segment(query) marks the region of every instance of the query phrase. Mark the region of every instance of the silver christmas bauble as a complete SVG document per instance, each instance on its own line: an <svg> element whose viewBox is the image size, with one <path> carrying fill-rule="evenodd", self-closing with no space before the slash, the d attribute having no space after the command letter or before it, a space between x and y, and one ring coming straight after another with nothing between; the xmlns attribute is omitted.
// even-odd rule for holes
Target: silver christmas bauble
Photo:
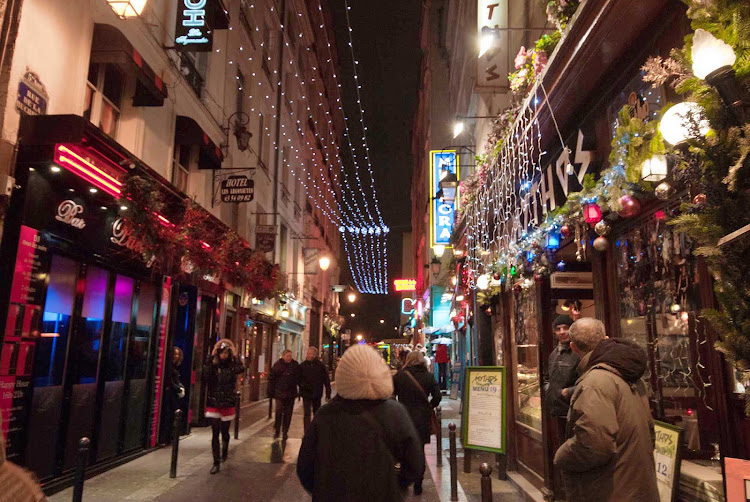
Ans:
<svg viewBox="0 0 750 502"><path fill-rule="evenodd" d="M604 221L605 220L599 220L601 221L597 222L594 228L596 233L600 236L605 236L609 234L611 230L611 225Z"/></svg>
<svg viewBox="0 0 750 502"><path fill-rule="evenodd" d="M593 243L593 246L596 250L601 252L606 250L609 244L608 238L601 236L595 239Z"/></svg>
<svg viewBox="0 0 750 502"><path fill-rule="evenodd" d="M672 187L666 182L661 182L655 189L655 194L658 199L663 200L667 200L669 197L669 193Z"/></svg>

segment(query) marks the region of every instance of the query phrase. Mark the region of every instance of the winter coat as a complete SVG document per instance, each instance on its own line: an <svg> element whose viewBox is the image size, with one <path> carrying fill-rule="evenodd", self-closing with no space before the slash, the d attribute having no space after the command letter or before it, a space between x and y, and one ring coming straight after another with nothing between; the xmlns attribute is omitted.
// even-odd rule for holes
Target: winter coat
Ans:
<svg viewBox="0 0 750 502"><path fill-rule="evenodd" d="M568 502L659 502L654 465L654 430L645 387L641 378L646 370L646 353L632 342L610 338L599 343L594 350L583 357L579 366L580 377L572 397L568 416L567 441L557 450L554 460L555 469L561 469Z"/></svg>
<svg viewBox="0 0 750 502"><path fill-rule="evenodd" d="M421 480L424 474L425 466L423 447L404 407L394 400L350 400L338 396L321 407L315 415L303 439L297 463L297 473L303 487L312 494L313 502L361 501L376 502L395 502L403 500L401 490L413 482ZM401 465L397 473L395 466L397 461Z"/></svg>
<svg viewBox="0 0 750 502"><path fill-rule="evenodd" d="M331 386L327 368L318 358L311 361L305 360L300 365L300 370L299 393L303 398L314 399L320 399L323 394L323 386L326 390L326 396L330 399L331 391Z"/></svg>
<svg viewBox="0 0 750 502"><path fill-rule="evenodd" d="M279 399L292 399L298 396L298 388L300 376L300 365L294 360L287 364L283 359L280 359L272 366L269 377L269 397Z"/></svg>
<svg viewBox="0 0 750 502"><path fill-rule="evenodd" d="M419 365L408 367L400 371L393 376L394 392L399 402L405 406L424 445L430 442L430 431L429 422L431 410L441 402L441 396L440 389L432 373L428 372L425 366ZM410 373L419 383L424 393L420 391L406 372ZM433 397L429 402L425 399L425 395Z"/></svg>
<svg viewBox="0 0 750 502"><path fill-rule="evenodd" d="M562 389L568 389L570 398L575 388L575 383L578 377L578 365L580 362L580 357L572 351L569 344L558 344L549 357L549 375L548 386L546 390L546 400L549 405L550 415L557 417L566 417L569 409L569 400L562 396Z"/></svg>
<svg viewBox="0 0 750 502"><path fill-rule="evenodd" d="M448 353L447 345L443 344L439 344L436 348L435 353L435 362L439 364L444 363L450 363L450 359Z"/></svg>
<svg viewBox="0 0 750 502"><path fill-rule="evenodd" d="M207 383L207 407L218 408L226 408L235 407L236 403L236 375L243 373L245 370L244 366L235 355L236 353L233 343L227 339L220 339L215 345L204 367L204 377ZM220 359L218 352L221 346L229 346L232 356L225 360Z"/></svg>

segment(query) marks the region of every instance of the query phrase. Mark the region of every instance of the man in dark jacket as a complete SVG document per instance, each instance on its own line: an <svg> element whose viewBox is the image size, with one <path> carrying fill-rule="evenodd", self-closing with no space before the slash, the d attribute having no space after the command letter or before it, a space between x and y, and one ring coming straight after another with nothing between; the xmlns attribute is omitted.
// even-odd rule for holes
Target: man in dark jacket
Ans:
<svg viewBox="0 0 750 502"><path fill-rule="evenodd" d="M567 315L560 315L553 321L553 329L559 344L554 348L549 357L548 372L548 380L545 397L550 414L556 423L558 436L557 447L565 441L566 419L569 407L569 401L575 388L575 383L578 377L577 368L581 358L571 350L570 343L569 328L573 323L573 319Z"/></svg>
<svg viewBox="0 0 750 502"><path fill-rule="evenodd" d="M659 502L654 463L654 430L645 385L641 379L646 369L646 352L638 346L625 340L607 339L603 322L592 318L581 318L570 327L571 348L582 357L578 368L581 375L571 398L567 429L569 439L557 450L554 460L555 469L561 469L568 502Z"/></svg>
<svg viewBox="0 0 750 502"><path fill-rule="evenodd" d="M275 429L274 439L279 437L283 419L283 439L287 439L294 406L294 399L299 395L298 390L300 375L299 363L293 360L292 355L292 351L287 349L283 353L281 358L271 367L269 382L269 397L276 400Z"/></svg>
<svg viewBox="0 0 750 502"><path fill-rule="evenodd" d="M304 420L304 428L306 432L312 419L312 415L316 413L320 407L324 386L326 391L326 401L330 400L331 394L331 387L328 372L325 366L318 358L318 351L316 347L308 347L306 354L306 360L300 364L300 394L303 399Z"/></svg>
<svg viewBox="0 0 750 502"><path fill-rule="evenodd" d="M390 370L376 350L367 345L355 345L346 350L337 369L337 396L319 409L303 439L297 463L297 473L303 487L312 494L313 502L340 502L358 501L379 502L397 502L403 499L403 489L423 476L425 465L421 442L404 406L389 398L394 391ZM401 465L397 473L395 466L397 462Z"/></svg>

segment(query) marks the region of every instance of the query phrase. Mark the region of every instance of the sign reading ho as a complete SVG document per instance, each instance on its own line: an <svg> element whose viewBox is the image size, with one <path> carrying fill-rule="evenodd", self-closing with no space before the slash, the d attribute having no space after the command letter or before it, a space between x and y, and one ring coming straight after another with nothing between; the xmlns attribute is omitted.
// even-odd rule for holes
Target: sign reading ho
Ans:
<svg viewBox="0 0 750 502"><path fill-rule="evenodd" d="M207 52L212 50L212 31L207 24L206 19L206 8L208 3L215 0L179 0L178 5L178 11L176 19L175 43L177 47L185 50L199 52Z"/></svg>
<svg viewBox="0 0 750 502"><path fill-rule="evenodd" d="M254 181L245 176L234 175L236 176L230 176L226 179L221 181L221 201L225 203L239 203L252 201L254 197Z"/></svg>
<svg viewBox="0 0 750 502"><path fill-rule="evenodd" d="M437 198L431 201L430 212L431 247L437 245L449 246L455 218L455 200ZM434 197L438 191L440 180L452 173L460 181L458 158L455 150L436 150L430 152L430 198Z"/></svg>

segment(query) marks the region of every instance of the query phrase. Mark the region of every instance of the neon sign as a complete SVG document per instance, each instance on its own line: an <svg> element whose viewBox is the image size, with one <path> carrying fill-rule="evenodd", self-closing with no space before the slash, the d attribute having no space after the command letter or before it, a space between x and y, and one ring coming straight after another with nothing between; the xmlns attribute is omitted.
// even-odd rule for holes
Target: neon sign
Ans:
<svg viewBox="0 0 750 502"><path fill-rule="evenodd" d="M459 179L459 171L458 158L455 150L436 150L430 152L430 196L435 198L431 201L430 210L430 226L431 242L430 247L437 245L443 245L450 248L450 238L453 231L455 216L455 200L437 196L442 194L439 182L448 175L452 175Z"/></svg>
<svg viewBox="0 0 750 502"><path fill-rule="evenodd" d="M416 279L394 279L394 288L396 292L412 291L416 291Z"/></svg>
<svg viewBox="0 0 750 502"><path fill-rule="evenodd" d="M410 315L414 313L415 309L416 300L409 298L403 298L401 304L401 313L405 315Z"/></svg>
<svg viewBox="0 0 750 502"><path fill-rule="evenodd" d="M177 22L175 36L175 44L185 50L200 52L206 52L211 51L212 43L212 32L206 22L206 6L208 2L213 0L180 0L178 8Z"/></svg>

